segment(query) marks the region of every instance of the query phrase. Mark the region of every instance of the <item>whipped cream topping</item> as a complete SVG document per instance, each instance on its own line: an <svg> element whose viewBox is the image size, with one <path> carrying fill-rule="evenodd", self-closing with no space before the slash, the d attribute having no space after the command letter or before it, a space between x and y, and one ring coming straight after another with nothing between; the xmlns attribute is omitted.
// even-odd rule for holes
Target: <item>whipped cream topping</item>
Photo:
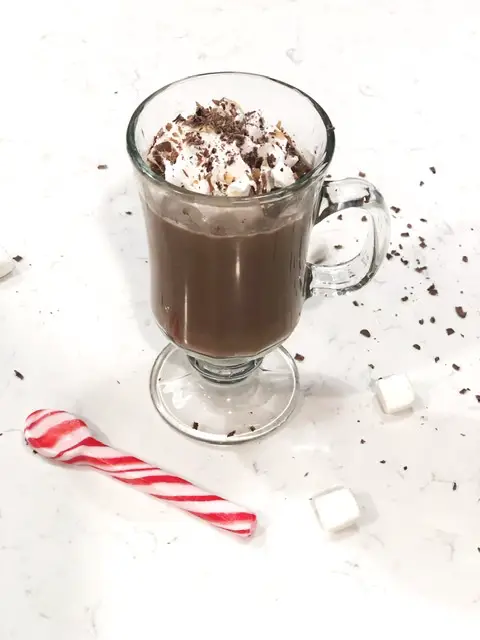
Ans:
<svg viewBox="0 0 480 640"><path fill-rule="evenodd" d="M156 135L147 156L147 161L152 169L170 183L194 192L210 195L224 195L233 197L263 194L292 184L311 169L298 151L293 140L283 128L280 122L275 125L268 124L260 111L243 112L237 103L226 98L212 101L211 105L204 107L198 103L195 113L186 117L180 114L171 122L167 123Z"/></svg>

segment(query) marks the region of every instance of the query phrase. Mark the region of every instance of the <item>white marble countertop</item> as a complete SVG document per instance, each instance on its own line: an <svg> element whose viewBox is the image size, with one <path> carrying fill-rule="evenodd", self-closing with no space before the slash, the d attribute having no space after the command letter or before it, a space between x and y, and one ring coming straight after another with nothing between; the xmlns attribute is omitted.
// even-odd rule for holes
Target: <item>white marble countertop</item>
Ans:
<svg viewBox="0 0 480 640"><path fill-rule="evenodd" d="M478 150L480 146L476 84L480 54L477 4L472 0L458 0L454 5L426 0L311 0L178 1L166 4L148 0L14 3L0 29L3 87L0 142L0 244L12 255L23 255L12 276L0 282L0 589L0 640L123 640L146 637L254 637L343 638L366 631L370 638L478 638L480 630L480 405L474 396L480 393L480 263ZM279 77L305 89L326 108L338 131L333 176L366 174L401 211L393 222L393 247L402 242L406 266L397 257L385 264L375 281L356 296L357 308L350 298L306 303L303 318L287 346L307 356L300 368L304 398L295 418L275 436L233 449L198 445L175 433L159 419L149 399L148 378L153 359L164 343L149 312L147 251L143 222L123 138L131 111L149 92L182 75L225 68L256 71ZM27 413L45 405L85 414L118 447L144 456L258 511L263 531L251 542L241 542L94 473L52 467L23 447L21 431ZM363 516L358 528L332 538L323 533L308 502L311 495L338 484L349 486L359 499ZM371 379L394 372L408 372L420 397L414 412L395 417L383 416L372 397ZM461 304L469 314L462 321L454 311ZM425 291L433 281L440 294L435 298ZM415 273L417 257L429 270ZM363 327L372 332L370 341L358 334ZM411 222L410 238L399 237ZM425 237L427 248L419 248L418 235Z"/></svg>

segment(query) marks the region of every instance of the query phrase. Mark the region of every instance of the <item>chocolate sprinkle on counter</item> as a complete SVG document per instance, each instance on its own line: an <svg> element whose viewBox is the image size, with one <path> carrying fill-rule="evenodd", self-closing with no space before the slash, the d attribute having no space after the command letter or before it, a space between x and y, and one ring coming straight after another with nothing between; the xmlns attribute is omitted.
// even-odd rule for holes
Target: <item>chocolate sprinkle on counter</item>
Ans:
<svg viewBox="0 0 480 640"><path fill-rule="evenodd" d="M480 403L480 394L478 394L475 396L477 401L478 402Z"/></svg>
<svg viewBox="0 0 480 640"><path fill-rule="evenodd" d="M469 260L467 256L465 254L462 258L462 260L464 263L468 263Z"/></svg>
<svg viewBox="0 0 480 640"><path fill-rule="evenodd" d="M405 296L401 298L401 301L404 302L408 301L409 297L408 299L408 296Z"/></svg>
<svg viewBox="0 0 480 640"><path fill-rule="evenodd" d="M14 370L14 374L18 379L23 380L24 380L24 375L20 372L18 370Z"/></svg>
<svg viewBox="0 0 480 640"><path fill-rule="evenodd" d="M227 434L227 437L233 437L235 435L236 431L237 430L233 430Z"/></svg>
<svg viewBox="0 0 480 640"><path fill-rule="evenodd" d="M407 471L408 470L408 466L404 466L403 469L403 471Z"/></svg>
<svg viewBox="0 0 480 640"><path fill-rule="evenodd" d="M421 266L423 267L416 267L415 270L417 273L421 273L427 269L429 267L425 266Z"/></svg>
<svg viewBox="0 0 480 640"><path fill-rule="evenodd" d="M436 320L434 316L430 317L430 323L435 324Z"/></svg>
<svg viewBox="0 0 480 640"><path fill-rule="evenodd" d="M450 336L455 333L454 329L452 328L447 328L446 331L447 335Z"/></svg>
<svg viewBox="0 0 480 640"><path fill-rule="evenodd" d="M99 164L98 166L97 164L97 169L100 170L104 170L108 169L108 165L106 164Z"/></svg>
<svg viewBox="0 0 480 640"><path fill-rule="evenodd" d="M371 336L371 335L370 331L366 329L362 329L360 332L361 335L367 338L370 338Z"/></svg>
<svg viewBox="0 0 480 640"><path fill-rule="evenodd" d="M355 307L359 307L359 302L355 300L353 300L352 303Z"/></svg>
<svg viewBox="0 0 480 640"><path fill-rule="evenodd" d="M391 206L390 208L393 212L398 214L401 210L399 207L395 206Z"/></svg>
<svg viewBox="0 0 480 640"><path fill-rule="evenodd" d="M438 291L435 286L435 284L431 284L427 289L428 293L433 296L437 296L438 295Z"/></svg>
<svg viewBox="0 0 480 640"><path fill-rule="evenodd" d="M457 490L457 483L455 482L453 482L452 486L452 490L455 491Z"/></svg>
<svg viewBox="0 0 480 640"><path fill-rule="evenodd" d="M431 174L436 174L436 170L435 166L431 166L430 168L429 166L429 170L433 173Z"/></svg>
<svg viewBox="0 0 480 640"><path fill-rule="evenodd" d="M421 350L421 349L420 345L416 344L415 345L414 343L413 348L417 350Z"/></svg>
<svg viewBox="0 0 480 640"><path fill-rule="evenodd" d="M460 366L454 363L453 365L452 363L452 368L456 371L458 372L460 370Z"/></svg>
<svg viewBox="0 0 480 640"><path fill-rule="evenodd" d="M420 181L419 185L421 188L424 184L424 181Z"/></svg>
<svg viewBox="0 0 480 640"><path fill-rule="evenodd" d="M393 258L392 254L387 252L386 255L387 260L391 260Z"/></svg>
<svg viewBox="0 0 480 640"><path fill-rule="evenodd" d="M424 324L424 320L422 319L420 319L419 322L420 325L423 325Z"/></svg>
<svg viewBox="0 0 480 640"><path fill-rule="evenodd" d="M440 359L437 355L434 359L435 363L438 363Z"/></svg>
<svg viewBox="0 0 480 640"><path fill-rule="evenodd" d="M403 232L399 235L401 235L401 237L408 237L410 236L409 232Z"/></svg>
<svg viewBox="0 0 480 640"><path fill-rule="evenodd" d="M199 424L199 423L195 421L194 423L193 421L192 427L194 430L198 430Z"/></svg>
<svg viewBox="0 0 480 640"><path fill-rule="evenodd" d="M132 215L132 211L125 211L125 215L129 215L130 216Z"/></svg>
<svg viewBox="0 0 480 640"><path fill-rule="evenodd" d="M363 217L362 215L361 221L363 222L367 222L367 217L365 214Z"/></svg>
<svg viewBox="0 0 480 640"><path fill-rule="evenodd" d="M464 388L459 391L459 394L464 395L471 390L469 389L471 388Z"/></svg>
<svg viewBox="0 0 480 640"><path fill-rule="evenodd" d="M386 464L386 460L380 460L380 462L379 460L380 464Z"/></svg>
<svg viewBox="0 0 480 640"><path fill-rule="evenodd" d="M360 445L361 443L362 445L366 443L367 442L363 439L361 439L360 441Z"/></svg>
<svg viewBox="0 0 480 640"><path fill-rule="evenodd" d="M467 316L467 312L465 311L464 311L463 307L459 306L455 307L455 309L458 316L463 319Z"/></svg>
<svg viewBox="0 0 480 640"><path fill-rule="evenodd" d="M305 358L302 354L296 353L294 357L295 360L299 362L301 362L305 360Z"/></svg>
<svg viewBox="0 0 480 640"><path fill-rule="evenodd" d="M359 177L364 178L366 177L366 173L362 171L359 171L358 173Z"/></svg>
<svg viewBox="0 0 480 640"><path fill-rule="evenodd" d="M373 370L375 369L375 366L372 364L367 364L369 365L367 366Z"/></svg>
<svg viewBox="0 0 480 640"><path fill-rule="evenodd" d="M256 429L256 427L252 425L253 426L249 426L249 430L252 432L254 432Z"/></svg>
<svg viewBox="0 0 480 640"><path fill-rule="evenodd" d="M428 222L427 219L424 218L420 218L420 220L421 222L426 223Z"/></svg>
<svg viewBox="0 0 480 640"><path fill-rule="evenodd" d="M335 245L334 244L334 249L339 250L343 249L343 245L339 244Z"/></svg>
<svg viewBox="0 0 480 640"><path fill-rule="evenodd" d="M19 255L17 255L12 258L15 262L20 263L23 259L23 257Z"/></svg>

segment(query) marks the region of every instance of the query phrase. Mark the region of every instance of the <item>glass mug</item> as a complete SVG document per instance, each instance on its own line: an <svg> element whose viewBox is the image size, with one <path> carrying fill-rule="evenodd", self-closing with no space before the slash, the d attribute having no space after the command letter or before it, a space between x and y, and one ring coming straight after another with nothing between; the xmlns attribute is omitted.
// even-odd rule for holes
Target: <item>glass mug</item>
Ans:
<svg viewBox="0 0 480 640"><path fill-rule="evenodd" d="M127 149L139 179L139 191L145 215L150 257L152 308L158 324L170 343L155 360L150 379L151 396L157 411L171 426L198 440L221 444L243 442L267 434L285 422L295 407L299 383L296 362L281 345L297 326L304 301L311 296L341 295L359 289L373 278L384 258L389 241L390 218L381 194L368 182L357 177L336 181L324 180L335 146L334 129L327 114L316 101L295 87L267 77L246 73L224 72L193 76L170 84L145 99L134 112L127 128ZM240 197L214 196L191 192L168 183L151 169L145 159L156 132L181 112L184 116L194 111L196 101L203 105L223 96L236 101L245 111L259 109L270 123L281 121L312 169L290 186L263 195ZM312 264L306 258L312 227L331 215L350 208L361 208L369 219L369 229L363 249L352 259L337 265Z"/></svg>

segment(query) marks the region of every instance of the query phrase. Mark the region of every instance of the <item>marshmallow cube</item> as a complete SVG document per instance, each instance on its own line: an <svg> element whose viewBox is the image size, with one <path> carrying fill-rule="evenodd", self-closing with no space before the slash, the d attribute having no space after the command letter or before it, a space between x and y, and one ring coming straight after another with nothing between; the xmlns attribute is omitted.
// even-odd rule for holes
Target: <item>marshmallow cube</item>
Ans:
<svg viewBox="0 0 480 640"><path fill-rule="evenodd" d="M6 252L0 246L0 279L6 276L13 270L14 266L14 262L10 258Z"/></svg>
<svg viewBox="0 0 480 640"><path fill-rule="evenodd" d="M349 489L345 488L339 487L313 497L312 504L323 529L328 532L338 532L355 524L360 519L360 512L359 507L353 494Z"/></svg>
<svg viewBox="0 0 480 640"><path fill-rule="evenodd" d="M388 414L396 413L409 408L413 405L415 398L415 394L412 386L407 376L402 374L395 374L387 377L378 379L375 383L375 393L383 411Z"/></svg>

